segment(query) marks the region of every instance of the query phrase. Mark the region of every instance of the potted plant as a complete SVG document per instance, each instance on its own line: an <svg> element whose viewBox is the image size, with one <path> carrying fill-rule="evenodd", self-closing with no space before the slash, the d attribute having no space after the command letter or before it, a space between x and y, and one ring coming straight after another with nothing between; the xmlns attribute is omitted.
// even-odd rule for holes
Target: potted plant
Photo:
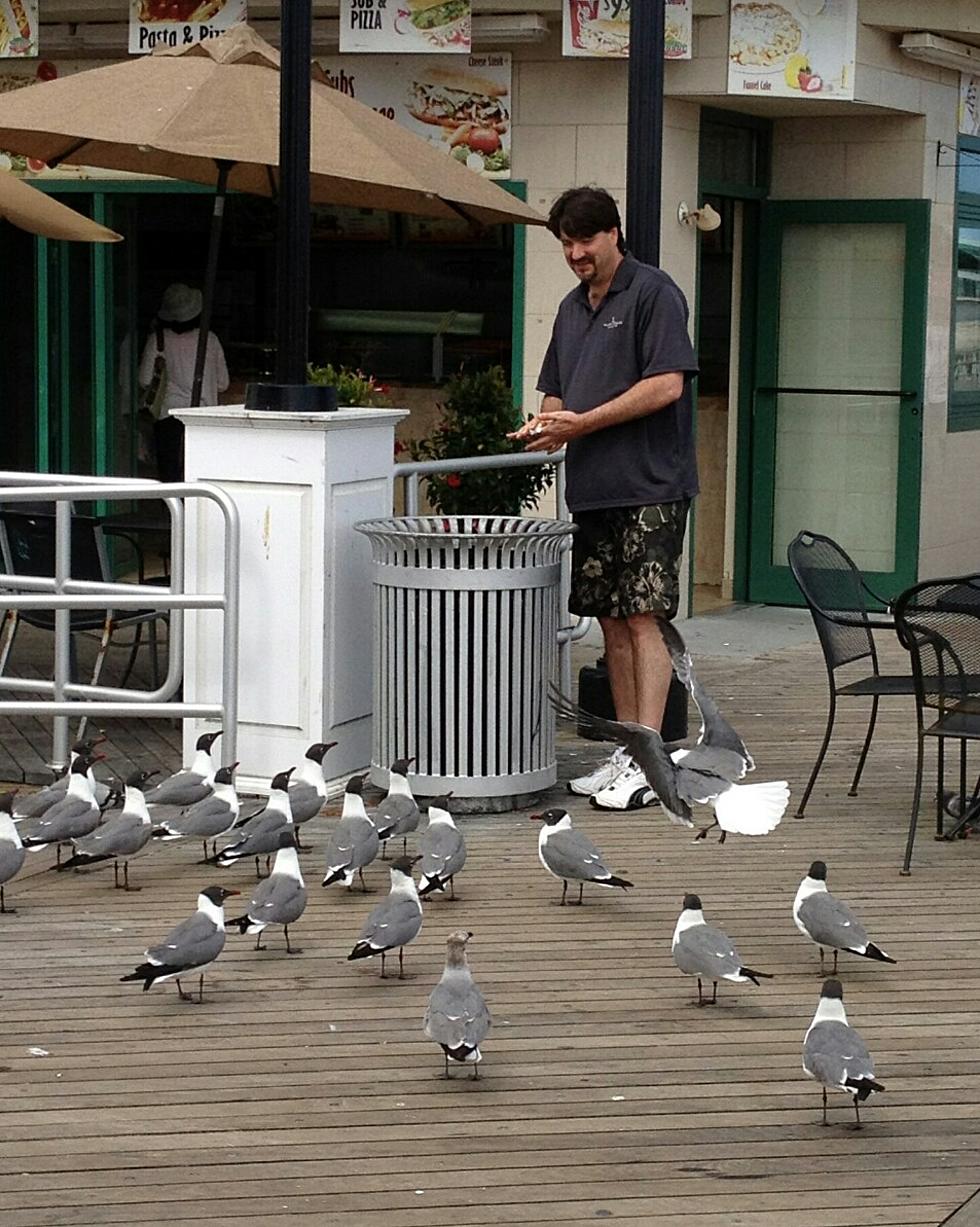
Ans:
<svg viewBox="0 0 980 1227"><path fill-rule="evenodd" d="M457 374L449 379L441 409L441 422L429 437L413 442L410 447L412 458L419 460L466 458L479 455L511 454L523 451L523 444L506 438L520 423L520 411L516 409L503 369L498 365L481 371ZM524 508L536 503L541 493L550 486L554 475L552 466L507 468L432 475L427 478L427 500L441 514L516 515Z"/></svg>
<svg viewBox="0 0 980 1227"><path fill-rule="evenodd" d="M336 388L339 407L387 407L390 403L387 394L387 388L376 382L374 376L368 376L359 370L344 366L334 367L331 363L320 366L309 364L307 368L309 384L330 386Z"/></svg>

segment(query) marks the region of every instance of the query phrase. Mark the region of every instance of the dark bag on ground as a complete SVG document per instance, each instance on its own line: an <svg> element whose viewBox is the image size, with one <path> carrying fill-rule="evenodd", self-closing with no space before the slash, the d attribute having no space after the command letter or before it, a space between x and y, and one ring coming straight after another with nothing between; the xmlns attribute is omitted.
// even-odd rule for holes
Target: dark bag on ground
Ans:
<svg viewBox="0 0 980 1227"><path fill-rule="evenodd" d="M612 719L616 717L605 659L600 657L594 666L586 666L579 670L578 703L584 710L604 718ZM666 702L662 731L664 742L682 741L688 737L688 692L673 674ZM580 723L577 730L579 737L599 740L595 733L583 728Z"/></svg>

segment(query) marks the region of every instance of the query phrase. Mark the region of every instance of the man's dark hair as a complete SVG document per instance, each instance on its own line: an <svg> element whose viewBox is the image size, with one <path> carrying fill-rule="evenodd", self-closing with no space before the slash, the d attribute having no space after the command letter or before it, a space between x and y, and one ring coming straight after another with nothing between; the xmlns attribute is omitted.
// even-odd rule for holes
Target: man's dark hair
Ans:
<svg viewBox="0 0 980 1227"><path fill-rule="evenodd" d="M549 212L548 228L555 237L561 238L563 234L569 238L581 240L589 239L599 232L607 232L615 227L618 231L618 245L620 252L626 252L622 224L618 207L612 195L603 189L590 187L579 187L567 190L556 199Z"/></svg>

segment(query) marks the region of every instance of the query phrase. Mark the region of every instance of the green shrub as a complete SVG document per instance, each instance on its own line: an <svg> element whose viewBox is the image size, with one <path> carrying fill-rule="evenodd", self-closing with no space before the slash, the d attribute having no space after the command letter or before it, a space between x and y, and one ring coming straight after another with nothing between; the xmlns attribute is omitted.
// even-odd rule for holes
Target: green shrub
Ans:
<svg viewBox="0 0 980 1227"><path fill-rule="evenodd" d="M378 384L373 376L368 376L359 370L344 366L336 367L329 363L322 366L307 365L308 383L336 387L339 407L386 407L390 405L387 390L383 385Z"/></svg>

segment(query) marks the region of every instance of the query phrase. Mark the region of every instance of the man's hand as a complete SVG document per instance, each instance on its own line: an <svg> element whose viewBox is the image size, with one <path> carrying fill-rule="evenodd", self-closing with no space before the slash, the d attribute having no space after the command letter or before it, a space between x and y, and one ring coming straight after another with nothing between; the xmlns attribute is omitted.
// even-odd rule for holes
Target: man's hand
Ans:
<svg viewBox="0 0 980 1227"><path fill-rule="evenodd" d="M527 438L526 451L541 451L552 453L564 447L569 441L586 433L583 427L583 415L567 410L557 410L540 414L528 424L529 428L521 438Z"/></svg>

